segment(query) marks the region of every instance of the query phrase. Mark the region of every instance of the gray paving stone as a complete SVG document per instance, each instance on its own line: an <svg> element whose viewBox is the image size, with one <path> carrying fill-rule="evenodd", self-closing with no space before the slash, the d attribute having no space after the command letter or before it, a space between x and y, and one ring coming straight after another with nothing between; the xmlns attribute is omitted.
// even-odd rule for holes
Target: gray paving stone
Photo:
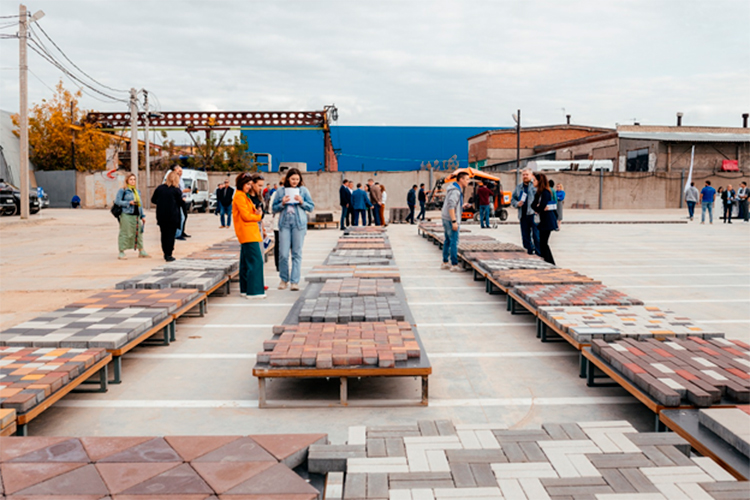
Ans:
<svg viewBox="0 0 750 500"><path fill-rule="evenodd" d="M443 436L456 435L456 431L453 423L449 420L436 420L435 423L437 427L439 435Z"/></svg>
<svg viewBox="0 0 750 500"><path fill-rule="evenodd" d="M424 436L435 436L440 435L438 431L437 426L434 421L422 420L418 422L421 435Z"/></svg>
<svg viewBox="0 0 750 500"><path fill-rule="evenodd" d="M366 457L365 446L361 445L330 445L312 444L308 450L308 471L316 473L341 472L346 472L346 464L348 458Z"/></svg>
<svg viewBox="0 0 750 500"><path fill-rule="evenodd" d="M503 442L501 444L502 450L506 457L508 462L515 463L524 463L529 461L527 457L517 442Z"/></svg>
<svg viewBox="0 0 750 500"><path fill-rule="evenodd" d="M455 462L450 464L450 467L454 482L456 487L460 488L469 487L477 487L474 476L468 463L457 463Z"/></svg>
<svg viewBox="0 0 750 500"><path fill-rule="evenodd" d="M519 442L518 444L521 449L526 456L529 462L539 462L548 460L546 456L540 447L536 442Z"/></svg>
<svg viewBox="0 0 750 500"><path fill-rule="evenodd" d="M367 457L384 457L388 456L384 439L380 438L372 438L367 440Z"/></svg>
<svg viewBox="0 0 750 500"><path fill-rule="evenodd" d="M450 464L457 463L475 463L479 464L500 463L505 463L509 461L503 450L497 449L473 449L469 450L461 449L450 449L446 451L446 456Z"/></svg>
<svg viewBox="0 0 750 500"><path fill-rule="evenodd" d="M392 457L406 457L404 443L402 439L389 437L384 439L386 448L387 456Z"/></svg>
<svg viewBox="0 0 750 500"><path fill-rule="evenodd" d="M586 455L589 460L597 469L626 468L653 467L654 463L649 460L643 453L609 453L605 454L588 454Z"/></svg>
<svg viewBox="0 0 750 500"><path fill-rule="evenodd" d="M531 441L549 440L552 438L543 430L495 430L493 432L498 440L501 444L510 442Z"/></svg>
<svg viewBox="0 0 750 500"><path fill-rule="evenodd" d="M475 480L477 487L492 487L497 485L497 481L489 463L470 463L469 465Z"/></svg>
<svg viewBox="0 0 750 500"><path fill-rule="evenodd" d="M344 487L344 500L365 500L367 497L367 474L361 473L347 473L346 475Z"/></svg>
<svg viewBox="0 0 750 500"><path fill-rule="evenodd" d="M367 499L387 500L389 496L389 486L388 475L384 473L375 473L373 474L367 474Z"/></svg>
<svg viewBox="0 0 750 500"><path fill-rule="evenodd" d="M636 489L618 469L602 469L600 471L604 479L612 488L615 493L636 493Z"/></svg>
<svg viewBox="0 0 750 500"><path fill-rule="evenodd" d="M638 493L658 493L659 489L638 469L634 468L625 468L619 469L620 473L630 482Z"/></svg>

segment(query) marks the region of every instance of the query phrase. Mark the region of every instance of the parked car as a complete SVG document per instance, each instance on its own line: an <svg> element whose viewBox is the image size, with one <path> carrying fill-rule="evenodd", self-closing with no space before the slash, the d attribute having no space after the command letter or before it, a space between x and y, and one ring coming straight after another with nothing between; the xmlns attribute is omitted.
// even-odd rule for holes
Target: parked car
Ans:
<svg viewBox="0 0 750 500"><path fill-rule="evenodd" d="M209 195L208 208L210 213L214 213L216 211L217 207L217 199L216 194L217 193L213 192Z"/></svg>
<svg viewBox="0 0 750 500"><path fill-rule="evenodd" d="M0 210L2 210L2 215L14 215L20 213L21 194L19 189L5 181L0 184ZM39 199L35 191L31 191L29 195L29 201L30 213L33 214L37 213L41 210Z"/></svg>

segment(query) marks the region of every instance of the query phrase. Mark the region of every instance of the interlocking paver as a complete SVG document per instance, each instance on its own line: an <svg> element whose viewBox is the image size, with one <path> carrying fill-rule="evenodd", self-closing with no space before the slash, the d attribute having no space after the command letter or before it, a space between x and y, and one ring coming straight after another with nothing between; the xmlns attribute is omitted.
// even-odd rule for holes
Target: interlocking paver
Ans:
<svg viewBox="0 0 750 500"><path fill-rule="evenodd" d="M535 308L557 306L590 306L613 305L644 305L641 300L630 297L623 293L603 285L597 284L567 284L563 285L531 285L514 287L514 293Z"/></svg>
<svg viewBox="0 0 750 500"><path fill-rule="evenodd" d="M160 270L156 269L132 278L127 279L117 283L115 287L122 290L133 289L151 289L180 288L190 288L205 291L209 290L215 286L224 279L225 275L224 270L177 270L173 269L165 270Z"/></svg>
<svg viewBox="0 0 750 500"><path fill-rule="evenodd" d="M376 297L372 296L358 297L325 297L321 296L316 299L308 299L303 301L299 312L299 322L332 322L345 323L367 321L403 320L405 315L401 300L394 296Z"/></svg>

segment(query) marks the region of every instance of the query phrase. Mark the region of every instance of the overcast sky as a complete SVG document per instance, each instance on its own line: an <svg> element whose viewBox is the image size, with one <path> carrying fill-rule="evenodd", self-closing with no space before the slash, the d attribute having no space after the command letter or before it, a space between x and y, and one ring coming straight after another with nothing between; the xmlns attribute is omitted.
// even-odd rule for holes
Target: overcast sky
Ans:
<svg viewBox="0 0 750 500"><path fill-rule="evenodd" d="M685 125L741 126L741 114L750 110L750 3L746 0L598 1L407 1L218 1L28 0L27 9L47 13L39 23L74 63L105 85L118 89L145 88L153 94L162 110L318 110L327 104L337 104L341 125L513 126L511 114L520 107L524 125L561 124L570 113L573 123L612 127L617 123L674 124L676 111L683 111ZM0 108L18 111L18 42L14 38L0 40ZM32 103L47 97L62 73L30 50L29 98ZM126 104L83 98L83 107L97 110L126 110ZM1 0L0 16L18 14L18 2ZM17 28L5 26L0 33L13 34ZM102 89L124 99L128 94ZM0 19L0 27L17 19Z"/></svg>

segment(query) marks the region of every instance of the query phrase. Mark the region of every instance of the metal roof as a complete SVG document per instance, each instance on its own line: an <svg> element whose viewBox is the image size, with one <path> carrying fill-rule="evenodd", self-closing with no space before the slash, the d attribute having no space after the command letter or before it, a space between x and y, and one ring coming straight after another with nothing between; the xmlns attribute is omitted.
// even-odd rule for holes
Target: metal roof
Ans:
<svg viewBox="0 0 750 500"><path fill-rule="evenodd" d="M729 133L715 133L693 132L642 132L620 131L618 134L621 139L632 139L653 140L673 142L750 142L750 130L747 134Z"/></svg>

